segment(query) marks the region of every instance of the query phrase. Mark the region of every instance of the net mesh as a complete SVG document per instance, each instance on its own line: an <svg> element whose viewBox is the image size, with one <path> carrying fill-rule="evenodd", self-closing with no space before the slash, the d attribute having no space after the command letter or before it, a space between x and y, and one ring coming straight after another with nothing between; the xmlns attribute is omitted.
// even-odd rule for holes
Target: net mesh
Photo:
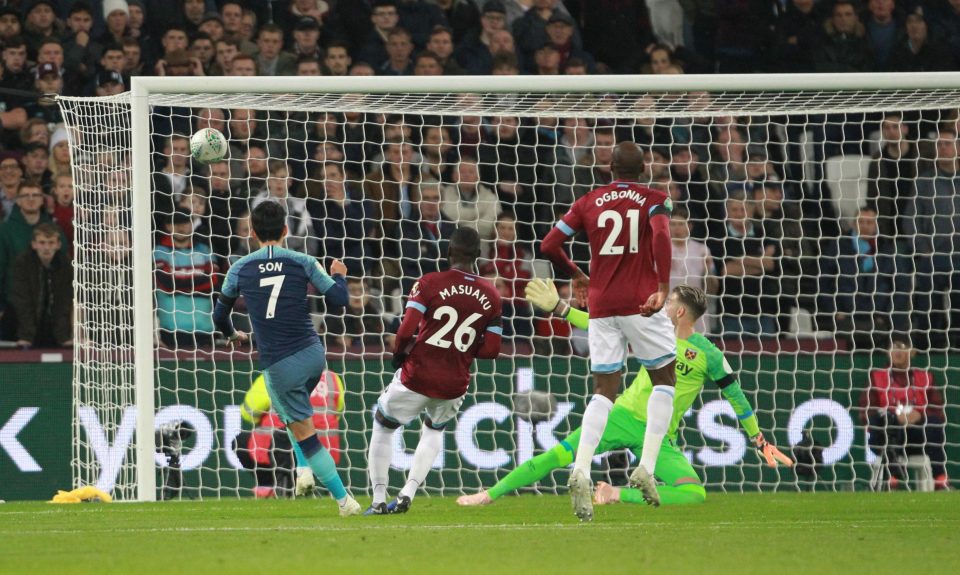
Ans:
<svg viewBox="0 0 960 575"><path fill-rule="evenodd" d="M429 493L470 491L489 484L576 428L590 389L586 334L532 310L521 298L526 280L551 275L549 263L538 259L538 243L577 197L611 180L609 164L614 142L633 139L646 151L645 181L675 199L673 281L706 288L711 306L698 327L723 347L766 432L804 463L796 473L763 469L737 425L735 414L710 382L685 419L679 442L710 489L861 489L884 480L883 448L869 449L865 423L878 409L860 410L872 371L887 368L886 347L894 336L911 337L923 351L914 364L933 373L935 389L925 395L935 405L957 395L946 379L951 343L954 221L939 199L957 164L956 127L958 90L870 91L509 94L159 94L150 98L156 384L159 495L164 498L288 494L293 482L289 441L266 420L247 421L241 406L258 373L254 354L219 346L210 315L218 287L231 263L256 248L247 212L265 198L280 198L288 209L289 247L349 267L351 303L346 310L326 310L322 298L310 295L313 319L328 349L331 374L314 399L317 424L355 493L367 488L366 455L372 408L392 374L387 354L405 295L421 275L440 268L446 239L457 222L478 228L486 244L480 272L495 282L505 299L505 351L496 362L479 362L471 392L426 484ZM126 499L134 496L132 265L130 257L130 95L99 99L60 99L71 134L77 206L75 415L74 474L76 484L95 483ZM925 407L929 422L914 454L926 453L934 475L943 471L943 449L956 450L956 401ZM231 144L227 160L206 167L190 160L189 136L203 126L221 130ZM618 452L597 459L596 471L621 484L633 455ZM412 449L395 451L392 485L412 461ZM583 237L573 240L572 255L585 269L590 255ZM564 469L537 485L552 492L565 483ZM242 330L250 326L239 306L234 320ZM401 436L414 447L417 424ZM895 418L919 401L907 397ZM631 363L626 384L639 368Z"/></svg>

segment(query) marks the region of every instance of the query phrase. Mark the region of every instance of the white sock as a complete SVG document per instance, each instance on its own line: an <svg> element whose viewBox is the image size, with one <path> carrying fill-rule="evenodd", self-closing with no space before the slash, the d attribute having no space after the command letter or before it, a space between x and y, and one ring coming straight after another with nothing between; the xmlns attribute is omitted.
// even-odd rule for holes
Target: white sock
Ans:
<svg viewBox="0 0 960 575"><path fill-rule="evenodd" d="M592 465L592 459L599 444L608 419L609 414L613 406L613 401L602 395L596 393L586 407L581 426L581 434L576 453L574 468L583 472L585 476L589 478Z"/></svg>
<svg viewBox="0 0 960 575"><path fill-rule="evenodd" d="M673 386L660 385L654 386L648 400L646 429L640 463L645 468L649 474L653 475L654 473L663 438L668 430L673 414L673 403L675 390Z"/></svg>
<svg viewBox="0 0 960 575"><path fill-rule="evenodd" d="M443 431L434 429L423 425L420 438L414 456L413 462L408 475L408 480L399 494L408 497L412 500L415 496L417 491L425 480L442 446L443 436Z"/></svg>
<svg viewBox="0 0 960 575"><path fill-rule="evenodd" d="M389 469L392 456L393 435L397 430L387 428L375 421L370 439L368 462L370 483L373 487L373 505L386 502L389 477Z"/></svg>

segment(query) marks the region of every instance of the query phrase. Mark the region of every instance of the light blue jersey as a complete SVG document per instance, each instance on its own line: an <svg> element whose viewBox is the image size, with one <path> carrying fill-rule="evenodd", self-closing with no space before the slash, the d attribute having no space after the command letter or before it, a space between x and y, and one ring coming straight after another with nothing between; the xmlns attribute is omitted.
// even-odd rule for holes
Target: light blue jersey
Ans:
<svg viewBox="0 0 960 575"><path fill-rule="evenodd" d="M280 247L266 246L240 259L228 271L214 315L218 326L226 336L234 332L229 320L229 311L237 297L244 296L260 355L262 369L318 342L319 338L311 321L307 296L308 284L312 284L333 305L345 305L347 301L346 281L341 275L330 277L314 257Z"/></svg>

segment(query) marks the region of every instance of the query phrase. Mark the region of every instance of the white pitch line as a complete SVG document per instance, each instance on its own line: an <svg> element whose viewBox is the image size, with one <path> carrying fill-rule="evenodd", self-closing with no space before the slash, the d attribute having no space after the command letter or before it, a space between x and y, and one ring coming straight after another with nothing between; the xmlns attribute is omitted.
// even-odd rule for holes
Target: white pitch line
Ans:
<svg viewBox="0 0 960 575"><path fill-rule="evenodd" d="M74 530L56 529L12 530L6 535L41 535L56 534L71 535L97 533L119 534L128 533L183 533L250 532L263 533L274 531L299 532L303 531L346 532L388 531L485 530L531 531L589 529L606 531L630 528L662 528L679 527L687 529L692 527L713 528L727 527L750 528L832 526L856 528L866 525L927 524L934 523L960 523L960 519L916 518L860 519L848 521L818 520L752 522L727 521L696 525L687 525L663 522L605 523L600 522L588 524L566 523L524 524L449 524L415 525L404 524L384 525L365 524L336 526L326 525L294 525L219 527L173 527L85 529Z"/></svg>

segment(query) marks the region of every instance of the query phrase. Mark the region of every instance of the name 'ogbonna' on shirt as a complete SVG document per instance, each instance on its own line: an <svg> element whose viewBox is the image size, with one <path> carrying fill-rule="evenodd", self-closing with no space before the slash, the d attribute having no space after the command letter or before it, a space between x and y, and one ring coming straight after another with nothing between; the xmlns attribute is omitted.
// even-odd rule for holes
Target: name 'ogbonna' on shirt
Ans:
<svg viewBox="0 0 960 575"><path fill-rule="evenodd" d="M647 202L647 197L637 190L627 189L629 190L612 190L604 193L596 198L595 203L597 207L603 206L607 202L622 199L629 199L637 203L642 206Z"/></svg>

